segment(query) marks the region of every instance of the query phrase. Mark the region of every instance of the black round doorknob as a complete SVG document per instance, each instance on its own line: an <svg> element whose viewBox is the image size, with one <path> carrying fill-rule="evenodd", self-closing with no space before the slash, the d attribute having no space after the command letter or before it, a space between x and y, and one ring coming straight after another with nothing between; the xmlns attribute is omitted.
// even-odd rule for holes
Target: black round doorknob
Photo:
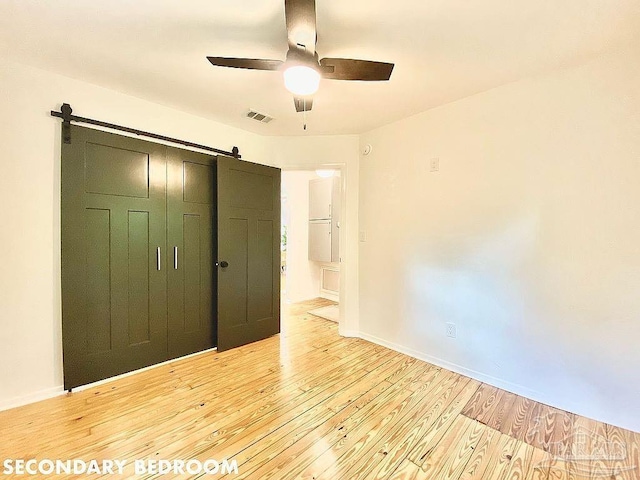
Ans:
<svg viewBox="0 0 640 480"><path fill-rule="evenodd" d="M227 261L222 261L219 263L220 267L225 268L229 266L227 265L229 265Z"/></svg>

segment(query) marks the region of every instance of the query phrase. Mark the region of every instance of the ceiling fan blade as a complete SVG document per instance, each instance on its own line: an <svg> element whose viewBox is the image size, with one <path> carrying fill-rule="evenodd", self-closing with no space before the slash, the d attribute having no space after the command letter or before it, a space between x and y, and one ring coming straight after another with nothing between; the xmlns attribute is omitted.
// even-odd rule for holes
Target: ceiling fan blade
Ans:
<svg viewBox="0 0 640 480"><path fill-rule="evenodd" d="M304 47L306 51L315 54L315 49L317 37L316 28L316 13L315 0L285 0L285 16L289 47L290 49Z"/></svg>
<svg viewBox="0 0 640 480"><path fill-rule="evenodd" d="M294 97L294 101L296 110L296 112L310 111L312 108L313 103L313 99L310 97Z"/></svg>
<svg viewBox="0 0 640 480"><path fill-rule="evenodd" d="M244 58L212 57L209 56L208 59L212 65L217 66L246 69L267 70L278 70L284 62L279 60L251 59Z"/></svg>
<svg viewBox="0 0 640 480"><path fill-rule="evenodd" d="M389 80L395 64L390 63L362 60L335 58L324 58L319 61L321 68L323 78L342 80L381 81Z"/></svg>

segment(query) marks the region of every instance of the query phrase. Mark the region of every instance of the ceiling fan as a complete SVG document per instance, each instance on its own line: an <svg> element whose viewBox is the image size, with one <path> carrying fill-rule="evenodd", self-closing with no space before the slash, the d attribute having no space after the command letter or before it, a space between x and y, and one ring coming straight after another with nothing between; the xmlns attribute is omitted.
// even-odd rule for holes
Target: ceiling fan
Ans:
<svg viewBox="0 0 640 480"><path fill-rule="evenodd" d="M388 81L395 64L374 61L338 58L319 58L316 49L317 40L315 0L285 0L285 16L289 48L286 57L286 61L276 60L222 57L206 57L215 66L261 70L283 71L285 86L294 96L296 112L310 111L312 107L312 95L318 90L320 78L341 80L378 81Z"/></svg>

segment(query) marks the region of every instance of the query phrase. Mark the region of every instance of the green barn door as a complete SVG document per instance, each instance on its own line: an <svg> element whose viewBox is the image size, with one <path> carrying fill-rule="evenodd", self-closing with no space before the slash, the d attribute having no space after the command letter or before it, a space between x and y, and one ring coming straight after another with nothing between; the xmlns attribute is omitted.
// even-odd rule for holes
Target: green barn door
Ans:
<svg viewBox="0 0 640 480"><path fill-rule="evenodd" d="M268 337L280 332L280 169L251 163L226 157L217 157L218 219L217 231L218 239L218 350L222 351Z"/></svg>
<svg viewBox="0 0 640 480"><path fill-rule="evenodd" d="M68 389L163 361L167 358L166 276L167 268L165 211L166 163L164 146L72 125L71 130L72 144L62 144L62 292L65 389Z"/></svg>
<svg viewBox="0 0 640 480"><path fill-rule="evenodd" d="M169 356L173 358L215 347L216 321L215 300L216 285L214 275L215 234L213 229L215 218L216 157L176 149L169 147L167 169L168 177L167 216L168 227L167 232L169 260L168 270Z"/></svg>

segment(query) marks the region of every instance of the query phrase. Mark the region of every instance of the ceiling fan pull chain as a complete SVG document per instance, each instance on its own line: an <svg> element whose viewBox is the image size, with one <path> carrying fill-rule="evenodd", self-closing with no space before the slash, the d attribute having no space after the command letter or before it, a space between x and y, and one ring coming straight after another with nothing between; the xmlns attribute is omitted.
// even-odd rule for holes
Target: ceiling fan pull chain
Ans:
<svg viewBox="0 0 640 480"><path fill-rule="evenodd" d="M303 130L307 131L306 114L307 111L306 106L306 98L304 98L303 101Z"/></svg>

